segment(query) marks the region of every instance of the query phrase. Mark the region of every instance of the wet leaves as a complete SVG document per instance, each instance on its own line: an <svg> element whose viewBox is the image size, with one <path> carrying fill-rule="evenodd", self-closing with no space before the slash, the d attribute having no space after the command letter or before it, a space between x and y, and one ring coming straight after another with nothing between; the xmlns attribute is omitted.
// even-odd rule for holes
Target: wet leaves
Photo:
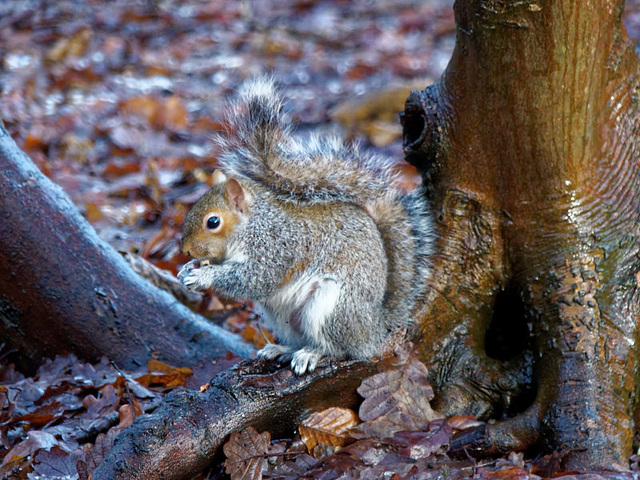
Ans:
<svg viewBox="0 0 640 480"><path fill-rule="evenodd" d="M302 439L310 453L319 443L323 443L329 446L342 447L353 441L352 437L349 435L348 430L359 422L357 414L350 409L336 407L320 412L311 414L298 428Z"/></svg>
<svg viewBox="0 0 640 480"><path fill-rule="evenodd" d="M226 456L225 467L227 474L229 474L233 480L241 479L246 480L258 480L262 478L262 474L267 462L267 457L270 441L270 434L267 432L259 434L254 428L250 427L238 433L232 433L229 441L225 444L223 449Z"/></svg>
<svg viewBox="0 0 640 480"><path fill-rule="evenodd" d="M213 138L221 129L222 105L244 78L272 71L291 97L290 114L302 127L328 123L330 113L346 134L379 153L399 160L403 157L397 114L409 88L421 88L440 75L449 58L455 34L451 3L418 1L332 2L321 0L275 0L271 2L203 2L192 0L169 0L161 2L12 0L0 2L0 116L11 134L44 173L63 186L103 238L121 251L134 253L173 274L188 259L179 253L180 229L187 211L208 188L210 174L217 164L218 149ZM407 349L380 363L379 372L359 387L364 400L358 416L334 408L313 414L300 426L300 437L270 442L268 432L240 431L229 451L232 475L274 478L385 478L398 479L487 477L492 478L523 478L556 474L563 469L561 453L530 465L521 461L455 462L445 457L451 432L479 425L475 418L455 417L444 422L428 405L433 395L425 368ZM105 360L92 365L71 357L58 357L42 366L34 377L25 379L10 363L0 367L0 476L11 478L73 476L75 467L80 479L87 479L112 446L116 434L157 403L164 391L183 386L196 389L239 359L231 355L185 369L153 361L140 372L120 372ZM192 300L194 308L260 347L273 338L263 331L250 308L207 295ZM632 39L640 36L639 3L628 1L626 23ZM406 190L418 183L414 169L398 163Z"/></svg>
<svg viewBox="0 0 640 480"><path fill-rule="evenodd" d="M117 369L105 359L97 364L83 363L73 356L60 357L43 364L34 377L25 379L16 374L11 365L0 365L5 378L12 378L10 388L0 385L0 442L3 458L0 468L0 478L26 478L31 473L42 478L72 478L78 473L81 479L86 479L110 449L117 434L145 412L156 407L163 393L186 383L193 373L190 369L173 367L157 360L150 361L145 371L126 373ZM222 360L222 366L228 366L238 359Z"/></svg>
<svg viewBox="0 0 640 480"><path fill-rule="evenodd" d="M381 440L392 436L400 430L410 430L414 431L424 429L431 421L442 418L443 416L432 410L429 401L433 398L434 394L427 377L427 369L417 358L414 352L410 350L411 344L397 350L395 356L380 363L379 368L381 372L363 381L357 391L364 399L359 411L359 416L364 422L355 429L361 436L376 438Z"/></svg>
<svg viewBox="0 0 640 480"><path fill-rule="evenodd" d="M396 349L395 355L380 362L379 373L363 381L358 391L366 398L360 408L359 416L351 410L343 408L332 408L311 414L299 425L299 435L289 442L278 441L266 446L266 436L258 437L256 431L246 430L223 447L229 462L233 457L235 466L244 458L243 468L229 471L233 480L260 478L391 478L393 474L406 476L418 461L422 462L420 471L432 469L426 459L433 463L445 460L452 429L450 425L428 406L428 399L418 399L420 395L432 396L426 375L426 367L413 355L413 345ZM258 469L259 458L262 477L254 476ZM233 456L229 458L229 447Z"/></svg>

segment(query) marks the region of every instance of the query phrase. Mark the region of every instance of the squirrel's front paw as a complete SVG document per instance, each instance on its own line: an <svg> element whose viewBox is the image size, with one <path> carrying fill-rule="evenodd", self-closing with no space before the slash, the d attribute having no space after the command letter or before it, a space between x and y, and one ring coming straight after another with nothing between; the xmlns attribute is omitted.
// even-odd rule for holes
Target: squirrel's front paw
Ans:
<svg viewBox="0 0 640 480"><path fill-rule="evenodd" d="M312 350L304 348L294 352L291 363L291 367L295 374L295 375L300 376L307 372L311 372L315 370L318 362L322 357L322 353L316 350Z"/></svg>
<svg viewBox="0 0 640 480"><path fill-rule="evenodd" d="M190 290L207 289L210 285L206 283L205 275L203 275L204 268L197 268L200 264L198 260L192 260L183 266L181 270L179 271L177 276L181 283Z"/></svg>

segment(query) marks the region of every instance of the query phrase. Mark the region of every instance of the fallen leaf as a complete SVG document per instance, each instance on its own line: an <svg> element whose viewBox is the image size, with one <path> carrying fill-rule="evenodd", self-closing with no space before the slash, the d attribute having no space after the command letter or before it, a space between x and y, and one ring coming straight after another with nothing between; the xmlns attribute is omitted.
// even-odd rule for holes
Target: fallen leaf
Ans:
<svg viewBox="0 0 640 480"><path fill-rule="evenodd" d="M399 120L399 113L404 107L405 102L412 89L422 89L432 81L426 79L407 82L397 82L382 89L376 90L354 99L349 99L337 105L331 112L332 120L340 123L350 132L364 133L375 146L385 146L402 136L402 130Z"/></svg>
<svg viewBox="0 0 640 480"><path fill-rule="evenodd" d="M76 466L80 452L79 448L74 452L70 453L57 446L53 446L49 451L43 450L38 451L34 457L33 465L34 467L34 473L41 476L40 478L73 478L77 472Z"/></svg>
<svg viewBox="0 0 640 480"><path fill-rule="evenodd" d="M57 445L58 442L53 435L47 432L34 430L28 433L27 438L12 448L5 456L2 462L2 472L5 472L4 467L9 466L14 463L18 463L24 458L39 450L48 450Z"/></svg>
<svg viewBox="0 0 640 480"><path fill-rule="evenodd" d="M127 427L132 424L137 417L143 413L143 412L138 401L134 400L132 404L125 405L121 406L118 412L119 414L119 422L118 427L122 429Z"/></svg>
<svg viewBox="0 0 640 480"><path fill-rule="evenodd" d="M275 468L271 473L270 478L282 480L298 480L309 470L315 466L318 462L315 458L307 454L300 454L295 457L295 459L283 462Z"/></svg>
<svg viewBox="0 0 640 480"><path fill-rule="evenodd" d="M445 453L448 447L452 434L452 428L443 420L436 420L430 423L426 431L413 432L405 431L397 432L389 442L401 448L400 453L410 458L415 460L428 457L436 453Z"/></svg>
<svg viewBox="0 0 640 480"><path fill-rule="evenodd" d="M94 223L100 220L104 216L98 206L94 203L90 202L86 204L86 212L85 216L90 223Z"/></svg>
<svg viewBox="0 0 640 480"><path fill-rule="evenodd" d="M530 474L526 470L516 467L512 468L506 468L499 470L495 472L486 472L482 475L484 479L489 480L530 480Z"/></svg>
<svg viewBox="0 0 640 480"><path fill-rule="evenodd" d="M370 437L380 439L391 437L397 432L402 430L415 431L423 430L431 421L444 417L430 407L429 401L433 398L434 393L428 381L426 368L406 346L396 350L396 355L380 362L379 368L388 369L363 380L357 391L364 399L359 411L359 416L364 422L353 429L351 434L359 438Z"/></svg>
<svg viewBox="0 0 640 480"><path fill-rule="evenodd" d="M87 477L83 478L89 478L90 473L93 472L106 456L112 447L119 430L115 428L111 428L106 434L102 433L99 433L94 444L87 444L83 445L83 451L82 458L78 462L78 472L87 472Z"/></svg>
<svg viewBox="0 0 640 480"><path fill-rule="evenodd" d="M21 422L27 423L33 427L41 427L46 425L58 417L64 412L66 407L62 404L56 401L52 402L37 408L33 411L24 415L18 416L11 419L9 423L10 424Z"/></svg>
<svg viewBox="0 0 640 480"><path fill-rule="evenodd" d="M463 416L459 415L455 415L447 419L447 422L454 432L456 432L475 427L480 426L484 424L484 422L479 421L475 416L471 415Z"/></svg>
<svg viewBox="0 0 640 480"><path fill-rule="evenodd" d="M153 359L149 361L147 369L151 372L135 379L137 382L146 387L153 385L161 385L167 387L184 386L187 378L194 374L191 369L184 367L173 367L163 362Z"/></svg>
<svg viewBox="0 0 640 480"><path fill-rule="evenodd" d="M298 429L302 439L310 453L320 442L330 446L342 447L353 440L348 433L348 430L359 423L359 419L357 415L353 410L345 408L334 407L323 411L313 413L302 422Z"/></svg>
<svg viewBox="0 0 640 480"><path fill-rule="evenodd" d="M270 433L266 432L259 434L253 427L249 427L241 432L236 432L232 433L228 442L223 446L223 450L226 457L225 466L226 473L231 476L231 480L258 480L262 479L263 471L266 466L270 440Z"/></svg>
<svg viewBox="0 0 640 480"><path fill-rule="evenodd" d="M78 57L84 55L87 48L88 43L91 39L93 35L92 29L86 28L82 28L74 34L69 37L63 37L54 44L48 52L46 56L47 60L57 63L71 57Z"/></svg>

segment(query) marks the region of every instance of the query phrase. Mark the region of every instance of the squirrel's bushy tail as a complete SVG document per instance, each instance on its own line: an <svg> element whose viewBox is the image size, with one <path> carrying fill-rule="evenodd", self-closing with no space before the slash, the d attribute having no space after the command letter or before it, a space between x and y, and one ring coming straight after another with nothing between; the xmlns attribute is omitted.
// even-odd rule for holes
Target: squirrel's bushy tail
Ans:
<svg viewBox="0 0 640 480"><path fill-rule="evenodd" d="M399 327L409 327L412 310L418 298L422 295L431 270L429 262L429 257L433 247L433 226L427 210L426 198L421 187L407 194L392 191L371 204L368 210L376 223L383 239L387 256L388 267L387 274L387 295L383 303L388 328L392 330Z"/></svg>
<svg viewBox="0 0 640 480"><path fill-rule="evenodd" d="M231 135L220 141L226 153L219 158L220 166L224 172L236 178L250 180L267 187L273 195L293 203L319 203L338 200L360 203L372 201L382 195L388 190L392 177L391 165L372 156L363 154L355 145L345 145L341 139L331 136L320 137L313 135L299 138L291 135L292 128L283 111L283 101L272 79L262 77L246 83L240 89L239 98L227 114L227 122Z"/></svg>
<svg viewBox="0 0 640 480"><path fill-rule="evenodd" d="M336 201L350 202L359 205L369 213L376 223L384 241L388 262L387 291L388 298L384 298L384 313L389 329L408 325L412 308L426 281L429 271L427 259L431 247L432 229L430 217L427 213L425 197L420 190L407 194L400 193L392 180L394 176L391 162L362 152L356 145L347 145L339 138L311 136L299 138L291 135L291 127L282 110L283 102L272 79L263 77L246 83L240 90L239 98L227 116L231 137L221 142L226 152L218 161L226 174L264 186L274 197L296 204L309 204Z"/></svg>

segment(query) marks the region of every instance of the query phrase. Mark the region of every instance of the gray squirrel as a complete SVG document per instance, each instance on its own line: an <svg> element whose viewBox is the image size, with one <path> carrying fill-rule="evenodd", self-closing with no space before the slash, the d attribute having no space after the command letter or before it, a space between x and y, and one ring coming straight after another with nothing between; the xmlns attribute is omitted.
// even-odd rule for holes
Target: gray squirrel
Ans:
<svg viewBox="0 0 640 480"><path fill-rule="evenodd" d="M380 354L390 334L411 325L411 313L429 275L429 257L432 247L432 220L421 188L404 195L393 183L392 165L389 161L363 153L357 146L346 144L338 138L313 135L302 137L292 135L292 127L283 112L283 102L271 78L259 78L244 84L226 119L234 136L221 141L224 152L212 177L212 187L194 206L185 219L181 251L195 259L186 264L177 276L189 289L209 289L226 297L251 301L281 344L268 344L257 353L261 358L289 360L295 374L313 371L322 356L364 359Z"/></svg>

